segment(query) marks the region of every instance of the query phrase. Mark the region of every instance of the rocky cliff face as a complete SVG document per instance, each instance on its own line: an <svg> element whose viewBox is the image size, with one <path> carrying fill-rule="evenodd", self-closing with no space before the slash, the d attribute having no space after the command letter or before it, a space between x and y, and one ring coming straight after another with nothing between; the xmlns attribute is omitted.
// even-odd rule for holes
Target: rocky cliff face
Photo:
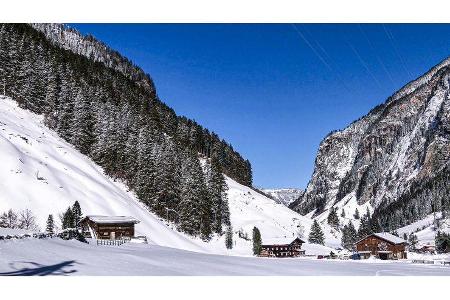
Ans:
<svg viewBox="0 0 450 300"><path fill-rule="evenodd" d="M450 59L446 59L421 77L408 84L392 96L383 104L376 107L365 116L353 123L343 130L331 133L321 142L316 160L313 175L302 198L293 208L303 214L312 213L318 215L344 199L348 201L350 197L355 197L359 205L369 202L374 210L374 216L385 226L394 227L411 222L434 210L438 210L448 205L449 189L450 129L450 106L449 93Z"/></svg>

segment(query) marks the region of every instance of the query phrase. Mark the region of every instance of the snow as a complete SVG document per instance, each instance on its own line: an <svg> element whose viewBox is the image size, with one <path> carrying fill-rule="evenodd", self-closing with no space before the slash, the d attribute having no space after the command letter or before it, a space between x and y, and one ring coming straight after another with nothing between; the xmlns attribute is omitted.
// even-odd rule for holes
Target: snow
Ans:
<svg viewBox="0 0 450 300"><path fill-rule="evenodd" d="M102 224L121 223L134 223L136 224L140 222L140 221L132 217L126 216L105 216L93 215L89 215L85 217L96 223Z"/></svg>
<svg viewBox="0 0 450 300"><path fill-rule="evenodd" d="M408 242L401 238L386 232L383 232L379 233L373 233L373 235L390 242L395 244L399 244L406 243Z"/></svg>
<svg viewBox="0 0 450 300"><path fill-rule="evenodd" d="M53 213L57 227L61 225L57 216L78 200L84 215L129 216L140 221L136 226L136 235L146 236L151 244L201 252L234 255L252 256L252 241L239 238L237 233L240 229L251 239L254 225L259 228L263 240L269 238L291 238L297 236L300 223L304 228L304 237L308 236L312 220L297 213L248 187L242 185L227 177L229 203L235 244L232 250L226 250L224 241L225 237L214 236L210 242L206 243L199 239L191 237L177 231L172 224L166 223L148 210L125 185L106 176L101 168L86 156L81 154L44 125L42 117L20 108L12 99L0 97L0 157L2 157L2 168L0 168L0 213L12 209L16 211L31 209L39 226L44 229L48 215ZM322 223L325 235L326 246L336 247L340 245L340 239L326 223Z"/></svg>
<svg viewBox="0 0 450 300"><path fill-rule="evenodd" d="M317 244L311 244L307 243L302 245L302 250L305 250L305 255L310 256L316 256L320 255L325 256L330 255L331 252L337 253L337 250L333 248Z"/></svg>
<svg viewBox="0 0 450 300"><path fill-rule="evenodd" d="M10 235L11 236L21 236L27 234L32 234L35 232L23 229L18 229L4 228L0 228L0 236L6 236Z"/></svg>
<svg viewBox="0 0 450 300"><path fill-rule="evenodd" d="M262 240L262 244L265 245L288 245L292 243L296 238L294 237L290 238L271 238Z"/></svg>
<svg viewBox="0 0 450 300"><path fill-rule="evenodd" d="M36 239L14 240L0 242L0 275L105 275L109 276L118 275L254 275L304 275L308 276L321 275L356 275L363 276L386 275L406 275L410 276L427 275L450 275L450 267L439 265L430 265L412 264L407 261L388 261L384 262L377 260L356 261L348 260L320 260L312 258L272 258L242 257L206 254L146 244L125 244L119 247L115 246L99 246L54 238L40 240Z"/></svg>

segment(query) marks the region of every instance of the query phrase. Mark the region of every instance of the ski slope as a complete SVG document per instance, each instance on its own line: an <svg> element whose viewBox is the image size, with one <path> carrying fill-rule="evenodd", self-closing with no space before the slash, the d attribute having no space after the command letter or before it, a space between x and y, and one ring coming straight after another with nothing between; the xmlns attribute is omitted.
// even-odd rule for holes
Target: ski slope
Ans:
<svg viewBox="0 0 450 300"><path fill-rule="evenodd" d="M263 240L271 238L291 238L297 235L299 223L305 228L304 237L308 235L312 220L299 214L251 189L227 177L229 203L235 243L233 250L227 250L224 245L224 236L216 236L208 243L176 231L172 224L168 224L150 212L146 208L125 185L106 176L102 169L86 156L80 153L43 124L43 117L17 107L16 101L0 96L0 155L2 159L0 170L0 213L12 209L16 211L30 209L36 217L38 225L44 230L48 214L53 214L58 226L59 220L58 216L77 200L81 205L84 215L122 215L135 217L141 221L136 227L136 235L146 235L151 243L158 245L202 252L237 255L251 255L252 242L238 237L237 231L241 230L251 239L253 226L257 226L261 232ZM339 241L328 226L323 224L327 246L339 246ZM328 253L331 248L323 247L324 252Z"/></svg>

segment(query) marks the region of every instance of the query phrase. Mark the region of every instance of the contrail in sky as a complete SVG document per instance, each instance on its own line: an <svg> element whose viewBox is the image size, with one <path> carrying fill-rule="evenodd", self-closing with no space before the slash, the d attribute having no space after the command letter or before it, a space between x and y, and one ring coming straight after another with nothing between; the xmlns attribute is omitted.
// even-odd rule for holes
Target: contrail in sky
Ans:
<svg viewBox="0 0 450 300"><path fill-rule="evenodd" d="M360 62L366 70L368 73L376 83L381 90L383 90L381 83L378 80L374 75L369 68L369 67L367 64L360 55L358 51L349 43L348 44L349 46L355 54Z"/></svg>
<svg viewBox="0 0 450 300"><path fill-rule="evenodd" d="M393 48L395 53L400 60L400 62L402 66L408 75L409 76L410 76L413 80L412 75L409 70L406 66L402 57L394 43L394 38L393 34L389 31L383 23L382 25L384 30Z"/></svg>
<svg viewBox="0 0 450 300"><path fill-rule="evenodd" d="M319 52L315 48L306 37L297 27L295 24L290 24L301 38L308 46L323 64L336 76L338 80L348 92L352 92L351 91L339 74L334 69ZM318 45L319 49L321 49L328 58L331 59L327 52L323 49L317 41L316 42L317 46Z"/></svg>
<svg viewBox="0 0 450 300"><path fill-rule="evenodd" d="M380 64L390 80L393 85L395 86L395 83L391 74L377 53L377 52L375 49L375 48L372 43L368 37L365 33L363 29L359 23L358 26L358 27L362 34L365 38L374 54Z"/></svg>

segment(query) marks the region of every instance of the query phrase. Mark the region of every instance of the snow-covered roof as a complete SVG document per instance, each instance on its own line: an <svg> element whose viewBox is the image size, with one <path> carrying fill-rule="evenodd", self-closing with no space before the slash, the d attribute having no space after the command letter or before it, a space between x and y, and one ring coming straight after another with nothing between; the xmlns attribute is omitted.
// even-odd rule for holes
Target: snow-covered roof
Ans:
<svg viewBox="0 0 450 300"><path fill-rule="evenodd" d="M302 239L293 237L287 238L284 237L280 238L263 238L262 240L262 244L265 245L288 245L295 241L297 239L299 239L301 243L305 243Z"/></svg>
<svg viewBox="0 0 450 300"><path fill-rule="evenodd" d="M375 236L386 241L394 244L398 244L407 243L407 241L401 238L386 232L383 232L379 233L373 233L368 236ZM356 242L358 243L366 238L368 237L366 237Z"/></svg>
<svg viewBox="0 0 450 300"><path fill-rule="evenodd" d="M111 216L93 215L89 215L85 217L85 218L90 220L95 223L102 224L126 223L132 223L136 224L140 222L140 221L130 216Z"/></svg>

